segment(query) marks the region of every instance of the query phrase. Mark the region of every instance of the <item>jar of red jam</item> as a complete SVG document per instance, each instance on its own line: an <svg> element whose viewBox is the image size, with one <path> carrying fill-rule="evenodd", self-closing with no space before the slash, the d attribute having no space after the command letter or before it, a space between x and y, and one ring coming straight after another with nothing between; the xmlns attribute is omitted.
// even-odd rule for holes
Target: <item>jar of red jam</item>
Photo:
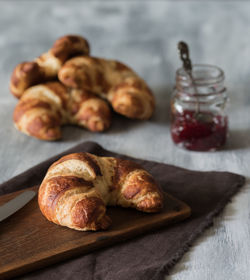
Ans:
<svg viewBox="0 0 250 280"><path fill-rule="evenodd" d="M171 101L171 135L174 142L179 146L186 149L196 151L213 151L223 146L226 142L228 131L228 120L226 110L228 99L225 86L224 88L224 73L219 67L210 65L197 65L192 66L192 74L187 73L183 68L178 69L176 73L176 85L174 89Z"/></svg>

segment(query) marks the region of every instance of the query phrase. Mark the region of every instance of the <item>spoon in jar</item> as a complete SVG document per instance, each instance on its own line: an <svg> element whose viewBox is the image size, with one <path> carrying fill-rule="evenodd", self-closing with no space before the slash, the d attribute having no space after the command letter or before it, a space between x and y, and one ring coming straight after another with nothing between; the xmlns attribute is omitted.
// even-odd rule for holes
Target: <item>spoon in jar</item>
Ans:
<svg viewBox="0 0 250 280"><path fill-rule="evenodd" d="M186 42L180 41L178 44L178 48L181 61L182 60L184 69L187 73L188 74L191 81L191 83L195 91L195 95L199 94L192 74L192 63L189 56L189 48ZM200 121L204 121L206 122L211 120L207 120L207 115L205 114L200 113L200 107L199 98L200 97L196 96L196 107L194 116L196 120Z"/></svg>
<svg viewBox="0 0 250 280"><path fill-rule="evenodd" d="M191 81L193 88L194 86L195 92L196 94L197 92L197 91L193 77L192 72L192 63L189 56L189 48L186 42L181 41L178 43L178 47L180 58L181 59L183 63L183 67L184 69L187 73L188 74ZM196 109L196 113L199 113L200 110L199 105L199 101L197 96Z"/></svg>

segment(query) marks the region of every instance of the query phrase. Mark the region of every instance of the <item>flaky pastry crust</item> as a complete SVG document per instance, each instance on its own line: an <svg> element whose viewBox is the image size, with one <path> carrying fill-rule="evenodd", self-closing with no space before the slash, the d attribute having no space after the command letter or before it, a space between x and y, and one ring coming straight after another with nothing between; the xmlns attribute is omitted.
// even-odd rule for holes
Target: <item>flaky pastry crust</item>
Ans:
<svg viewBox="0 0 250 280"><path fill-rule="evenodd" d="M74 35L68 35L62 37L55 41L54 45L48 51L32 61L18 64L13 71L10 82L10 89L13 95L19 99L19 103L16 106L13 117L16 128L26 134L42 140L56 140L61 138L61 126L65 124L75 124L86 128L91 131L98 132L106 130L111 125L111 108L118 113L132 119L139 119L143 120L148 119L152 116L155 106L154 96L144 80L139 77L133 70L124 64L118 61L99 58L90 56L90 50L89 45L86 39L80 36Z"/></svg>
<svg viewBox="0 0 250 280"><path fill-rule="evenodd" d="M59 225L66 226L73 229L84 231L105 229L109 227L111 223L111 219L106 215L106 206L110 205L114 206L131 207L141 211L150 213L160 211L163 206L163 197L161 191L152 176L138 164L134 162L111 157L101 157L88 153L75 153L64 156L53 164L49 169L39 189L38 202L43 215L49 220Z"/></svg>

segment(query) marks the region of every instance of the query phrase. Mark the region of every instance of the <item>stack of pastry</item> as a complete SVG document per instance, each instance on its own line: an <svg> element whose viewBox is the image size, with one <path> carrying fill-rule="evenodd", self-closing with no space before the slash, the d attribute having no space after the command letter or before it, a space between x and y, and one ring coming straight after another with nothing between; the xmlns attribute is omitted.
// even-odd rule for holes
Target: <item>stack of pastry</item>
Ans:
<svg viewBox="0 0 250 280"><path fill-rule="evenodd" d="M14 122L17 129L31 136L44 140L56 140L61 138L61 126L64 124L75 124L86 128L91 131L104 131L111 125L111 106L116 112L129 118L144 120L150 118L154 110L154 98L151 91L143 79L140 78L132 69L120 62L113 60L109 60L90 56L90 50L88 42L83 38L79 36L68 35L60 38L56 41L50 50L34 60L30 62L24 62L17 65L12 74L10 84L10 89L13 94L19 101L14 111Z"/></svg>

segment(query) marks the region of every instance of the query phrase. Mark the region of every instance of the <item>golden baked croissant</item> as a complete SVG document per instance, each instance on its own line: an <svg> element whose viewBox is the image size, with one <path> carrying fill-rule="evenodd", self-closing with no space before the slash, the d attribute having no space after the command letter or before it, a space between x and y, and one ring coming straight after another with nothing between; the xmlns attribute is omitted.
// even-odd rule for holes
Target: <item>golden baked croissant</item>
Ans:
<svg viewBox="0 0 250 280"><path fill-rule="evenodd" d="M129 118L143 119L147 119L151 117L154 110L155 103L154 102L154 98L151 91L143 79L140 78L132 69L118 61L86 56L77 56L73 58L66 61L66 62L59 71L58 76L60 81L67 86L74 88L78 88L91 91L108 100L115 111Z"/></svg>
<svg viewBox="0 0 250 280"><path fill-rule="evenodd" d="M55 140L61 138L61 125L66 124L76 124L87 128L92 131L102 131L110 126L111 118L111 114L109 106L105 101L86 91L74 89L68 89L59 82L47 82L47 83L34 86L27 89L22 96L14 111L13 119L16 127L21 131L36 138L44 140Z"/></svg>
<svg viewBox="0 0 250 280"><path fill-rule="evenodd" d="M61 137L60 126L64 124L75 124L83 126L92 131L102 131L106 129L110 126L111 118L110 109L103 99L105 99L111 104L115 111L130 118L143 119L147 119L152 115L154 108L154 98L151 91L143 80L133 71L125 65L117 61L91 57L89 56L89 44L83 37L74 35L68 35L58 39L54 44L50 50L33 61L20 63L14 70L11 77L10 86L11 92L20 100L14 112L14 120L16 128L27 134L43 140L55 140ZM62 82L58 82L58 77Z"/></svg>
<svg viewBox="0 0 250 280"><path fill-rule="evenodd" d="M100 157L87 153L74 153L63 157L51 165L39 189L38 201L40 209L45 217L50 221L63 226L83 231L105 229L111 224L111 220L106 214L106 205L118 205L124 207L131 207L144 212L156 212L161 210L163 206L163 196L152 176L139 165L131 161L110 157Z"/></svg>
<svg viewBox="0 0 250 280"><path fill-rule="evenodd" d="M81 54L84 55L89 55L89 44L83 37L74 35L68 35L60 38L56 40L54 44L50 50L34 60L35 61L21 63L16 66L12 74L10 84L10 90L16 98L20 98L24 91L31 86L47 81L57 78L57 74L59 70L65 61L73 56Z"/></svg>

